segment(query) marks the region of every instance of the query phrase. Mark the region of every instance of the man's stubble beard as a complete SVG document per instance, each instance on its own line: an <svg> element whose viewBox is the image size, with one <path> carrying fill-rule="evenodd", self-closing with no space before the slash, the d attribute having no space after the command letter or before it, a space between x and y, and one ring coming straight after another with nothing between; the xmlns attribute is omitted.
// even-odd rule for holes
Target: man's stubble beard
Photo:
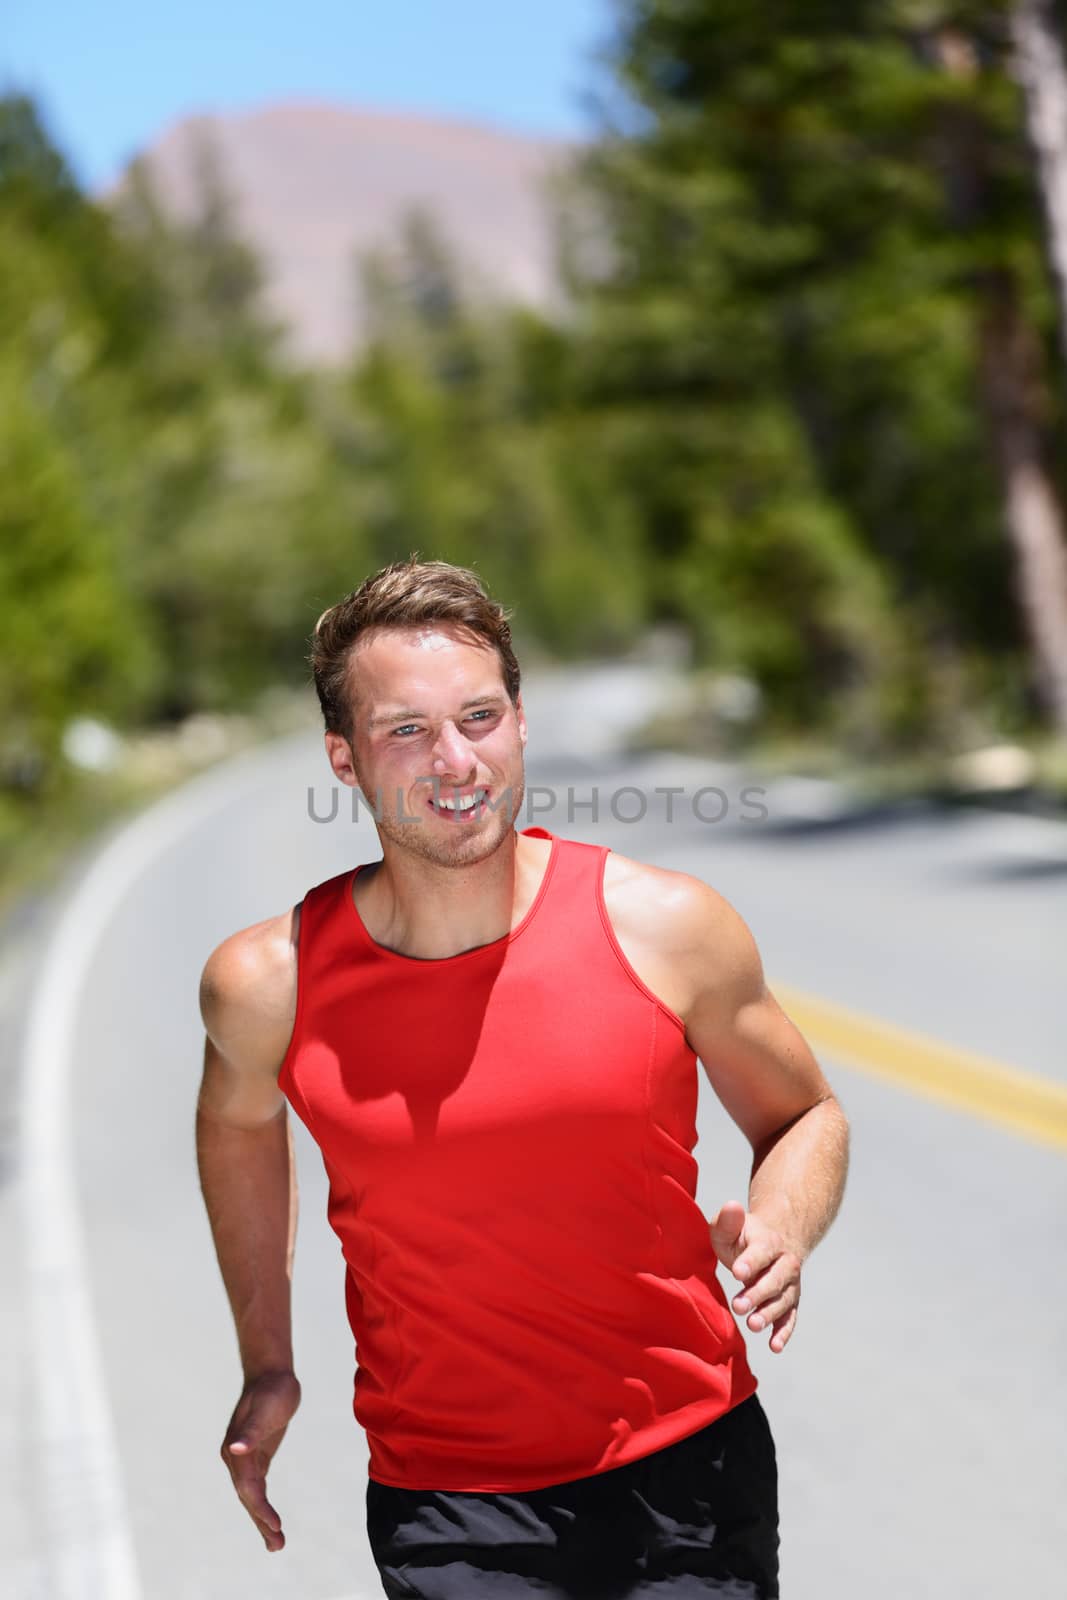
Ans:
<svg viewBox="0 0 1067 1600"><path fill-rule="evenodd" d="M408 814L406 799L400 794L403 810L398 813L398 796L395 786L391 794L382 792L379 821L377 797L358 784L380 836L406 852L437 865L466 866L486 858L499 848L520 817L525 795L525 775L524 756L520 753L517 778L504 793L490 793L490 811L478 824L442 821L428 815L401 822L400 817ZM449 785L442 784L439 791L444 798L449 798ZM445 830L455 830L458 837L451 839Z"/></svg>

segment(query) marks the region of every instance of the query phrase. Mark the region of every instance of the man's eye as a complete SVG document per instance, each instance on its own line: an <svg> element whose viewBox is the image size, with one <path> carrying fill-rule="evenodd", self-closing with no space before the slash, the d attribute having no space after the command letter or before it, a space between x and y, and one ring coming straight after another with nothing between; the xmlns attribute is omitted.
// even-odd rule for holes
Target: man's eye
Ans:
<svg viewBox="0 0 1067 1600"><path fill-rule="evenodd" d="M492 708L487 708L473 713L467 720L474 720L485 717L492 717L495 713ZM405 724L392 730L394 735L405 735L406 730L417 729L418 725L414 724Z"/></svg>

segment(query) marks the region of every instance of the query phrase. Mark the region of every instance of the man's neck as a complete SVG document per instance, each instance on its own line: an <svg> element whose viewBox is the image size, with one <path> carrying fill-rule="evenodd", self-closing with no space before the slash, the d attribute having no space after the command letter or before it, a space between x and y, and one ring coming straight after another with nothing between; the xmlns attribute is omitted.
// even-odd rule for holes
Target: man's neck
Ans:
<svg viewBox="0 0 1067 1600"><path fill-rule="evenodd" d="M469 864L439 864L411 854L382 839L383 859L375 868L358 873L356 884L357 907L372 939L397 953L420 959L444 959L503 938L524 918L540 886L551 850L550 841L526 839L511 828L493 853Z"/></svg>

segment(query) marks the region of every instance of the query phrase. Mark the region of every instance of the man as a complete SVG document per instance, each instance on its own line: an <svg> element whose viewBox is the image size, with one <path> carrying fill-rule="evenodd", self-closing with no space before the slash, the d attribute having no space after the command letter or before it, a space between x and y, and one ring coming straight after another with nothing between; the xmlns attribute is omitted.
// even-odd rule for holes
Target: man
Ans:
<svg viewBox="0 0 1067 1600"><path fill-rule="evenodd" d="M284 1547L280 1518L266 1496L267 1469L300 1399L290 1336L290 1281L296 1202L285 1104L291 1103L319 1144L330 1181L329 1215L346 1257L346 1303L358 1354L353 1408L371 1447L366 1505L371 1548L388 1596L718 1594L778 1596L777 1462L735 1312L779 1354L796 1328L802 1264L838 1212L848 1165L848 1123L808 1046L767 990L753 937L736 911L703 881L533 828L519 830L527 728L507 615L467 569L414 559L382 569L319 619L310 651L332 771L372 809L383 856L315 885L291 911L231 935L206 961L200 995L207 1036L196 1131L202 1188L237 1329L244 1384L221 1450L237 1491L270 1552ZM748 1204L727 1200L709 1224L695 1202L697 1059L754 1151ZM730 1308L715 1271L721 1260L742 1285Z"/></svg>

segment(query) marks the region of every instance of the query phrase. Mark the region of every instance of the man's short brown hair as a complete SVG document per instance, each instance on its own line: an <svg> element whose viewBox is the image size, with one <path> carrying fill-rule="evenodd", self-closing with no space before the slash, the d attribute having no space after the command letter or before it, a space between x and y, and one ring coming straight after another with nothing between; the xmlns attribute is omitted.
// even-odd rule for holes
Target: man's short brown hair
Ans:
<svg viewBox="0 0 1067 1600"><path fill-rule="evenodd" d="M314 630L309 657L327 732L338 733L352 741L353 709L350 703L349 666L352 647L372 629L448 623L476 642L494 647L499 655L505 687L514 704L520 690L520 669L512 647L509 612L489 597L480 577L475 571L438 560L421 561L415 552L407 560L389 565L365 579L360 586L320 616Z"/></svg>

